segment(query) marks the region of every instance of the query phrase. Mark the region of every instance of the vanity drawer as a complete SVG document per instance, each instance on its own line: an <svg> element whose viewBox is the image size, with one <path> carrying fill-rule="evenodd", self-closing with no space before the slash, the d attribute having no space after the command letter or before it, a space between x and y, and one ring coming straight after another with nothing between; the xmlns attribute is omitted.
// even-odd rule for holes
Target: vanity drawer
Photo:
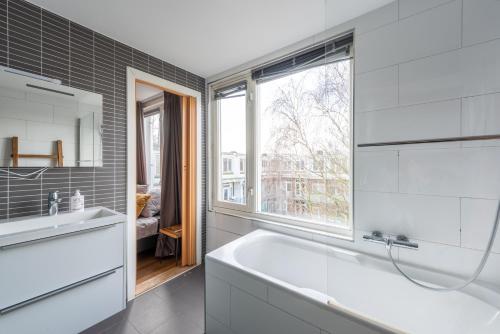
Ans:
<svg viewBox="0 0 500 334"><path fill-rule="evenodd" d="M0 275L0 309L7 307L85 279L115 268L123 266L124 253L124 223L119 223L90 229L14 245L0 247L0 268L2 268L2 275Z"/></svg>
<svg viewBox="0 0 500 334"><path fill-rule="evenodd" d="M2 311L0 315L0 333L29 334L35 333L60 334L78 333L116 313L124 308L124 277L122 267L89 279L85 282L78 283L64 289L50 293L42 299L28 302L15 309Z"/></svg>

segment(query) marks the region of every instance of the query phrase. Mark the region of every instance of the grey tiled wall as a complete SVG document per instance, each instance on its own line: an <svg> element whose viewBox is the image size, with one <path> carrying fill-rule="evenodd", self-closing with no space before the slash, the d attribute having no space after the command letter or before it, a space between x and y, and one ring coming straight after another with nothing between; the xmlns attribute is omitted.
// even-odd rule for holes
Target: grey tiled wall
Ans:
<svg viewBox="0 0 500 334"><path fill-rule="evenodd" d="M11 1L0 0L0 65L7 66L62 80L63 84L95 92L103 95L104 118L103 168L50 168L39 180L31 181L8 179L0 179L0 219L29 215L45 215L46 196L49 190L59 190L63 199L61 210L68 210L68 199L75 189L80 189L85 196L86 207L97 206L105 206L121 212L126 212L126 67L131 66L196 90L202 92L202 128L205 129L205 82L203 78L114 40L22 0ZM206 162L205 131L203 131L202 157ZM205 185L205 163L203 163L202 184ZM203 213L205 212L205 189L203 189ZM203 215L203 236L205 228L205 213ZM25 174L30 169L16 170Z"/></svg>

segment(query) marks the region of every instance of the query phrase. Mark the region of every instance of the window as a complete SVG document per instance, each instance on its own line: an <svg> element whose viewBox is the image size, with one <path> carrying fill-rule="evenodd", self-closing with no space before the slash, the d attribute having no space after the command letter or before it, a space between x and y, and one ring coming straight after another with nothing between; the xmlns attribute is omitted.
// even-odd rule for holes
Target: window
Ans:
<svg viewBox="0 0 500 334"><path fill-rule="evenodd" d="M231 186L229 184L225 184L223 190L223 199L227 201L229 201L231 199L232 195Z"/></svg>
<svg viewBox="0 0 500 334"><path fill-rule="evenodd" d="M235 85L231 85L215 91L215 99L217 118L218 139L217 148L217 154L222 168L218 168L217 186L218 190L218 201L226 202L241 205L246 204L246 185L247 179L244 166L246 161L247 141L246 137L247 125L246 117L247 113L246 83L242 82Z"/></svg>
<svg viewBox="0 0 500 334"><path fill-rule="evenodd" d="M246 163L245 159L240 159L240 174L244 174L245 172L245 163Z"/></svg>
<svg viewBox="0 0 500 334"><path fill-rule="evenodd" d="M219 191L214 204L215 209L221 205L220 200L245 205L234 209L247 212L250 216L347 234L351 231L352 217L352 112L351 108L352 62L350 51L352 43L352 34L305 50L279 61L251 71L244 79L244 84L228 85L217 83L212 86L215 132L211 134L215 141L215 151L222 165L215 164L214 185L216 189L224 189L226 182L232 182L233 196L227 196ZM230 173L230 177L224 173L231 169L220 159L230 154L235 159L234 164L239 163L239 174ZM239 193L238 189L248 189Z"/></svg>
<svg viewBox="0 0 500 334"><path fill-rule="evenodd" d="M147 167L148 169L147 174L149 179L148 184L152 187L160 187L161 183L161 164L160 141L160 114L159 112L146 117L145 118L145 139Z"/></svg>
<svg viewBox="0 0 500 334"><path fill-rule="evenodd" d="M302 196L304 193L305 187L305 183L303 180L297 179L295 182L295 195L298 197Z"/></svg>
<svg viewBox="0 0 500 334"><path fill-rule="evenodd" d="M275 164L276 168L268 168L260 174L261 189L267 188L266 183L273 182L277 174L295 178L295 196L300 198L301 202L295 205L295 212L286 214L296 218L318 220L325 223L344 225L349 224L350 196L350 188L346 185L350 183L350 135L350 60L319 66L258 84L258 107L260 119L260 154L265 154L273 160L282 161L282 164ZM266 209L261 207L262 212L274 213L268 205ZM332 183L332 188L326 191L325 183ZM276 198L282 202L281 194L275 193ZM290 157L294 163L290 164Z"/></svg>
<svg viewBox="0 0 500 334"><path fill-rule="evenodd" d="M224 158L223 156L223 172L226 173L230 173L232 170L232 162L231 158Z"/></svg>

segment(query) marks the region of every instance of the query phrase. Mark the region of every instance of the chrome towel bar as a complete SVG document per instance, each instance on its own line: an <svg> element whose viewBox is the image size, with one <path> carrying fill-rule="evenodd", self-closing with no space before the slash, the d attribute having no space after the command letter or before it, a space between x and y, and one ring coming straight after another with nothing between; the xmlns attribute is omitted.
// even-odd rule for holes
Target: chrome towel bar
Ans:
<svg viewBox="0 0 500 334"><path fill-rule="evenodd" d="M500 139L500 134L495 135L490 135L472 136L454 137L442 138L428 139L414 140L394 141L382 142L368 143L358 144L357 147L369 147L382 146L405 145L415 144L432 143L450 142L467 141L490 140Z"/></svg>

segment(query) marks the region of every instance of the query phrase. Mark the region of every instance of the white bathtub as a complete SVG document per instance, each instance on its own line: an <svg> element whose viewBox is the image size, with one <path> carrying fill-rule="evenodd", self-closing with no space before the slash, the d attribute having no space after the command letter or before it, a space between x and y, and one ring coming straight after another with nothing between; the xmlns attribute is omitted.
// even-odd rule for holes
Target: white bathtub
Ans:
<svg viewBox="0 0 500 334"><path fill-rule="evenodd" d="M364 254L259 229L206 255L206 334L241 333L285 333L289 334L320 333L342 334L390 333L461 334L500 333L500 292L491 287L474 284L462 292L432 292L413 285L396 273L388 261ZM453 284L458 278L407 268L420 279L431 278L434 283Z"/></svg>

